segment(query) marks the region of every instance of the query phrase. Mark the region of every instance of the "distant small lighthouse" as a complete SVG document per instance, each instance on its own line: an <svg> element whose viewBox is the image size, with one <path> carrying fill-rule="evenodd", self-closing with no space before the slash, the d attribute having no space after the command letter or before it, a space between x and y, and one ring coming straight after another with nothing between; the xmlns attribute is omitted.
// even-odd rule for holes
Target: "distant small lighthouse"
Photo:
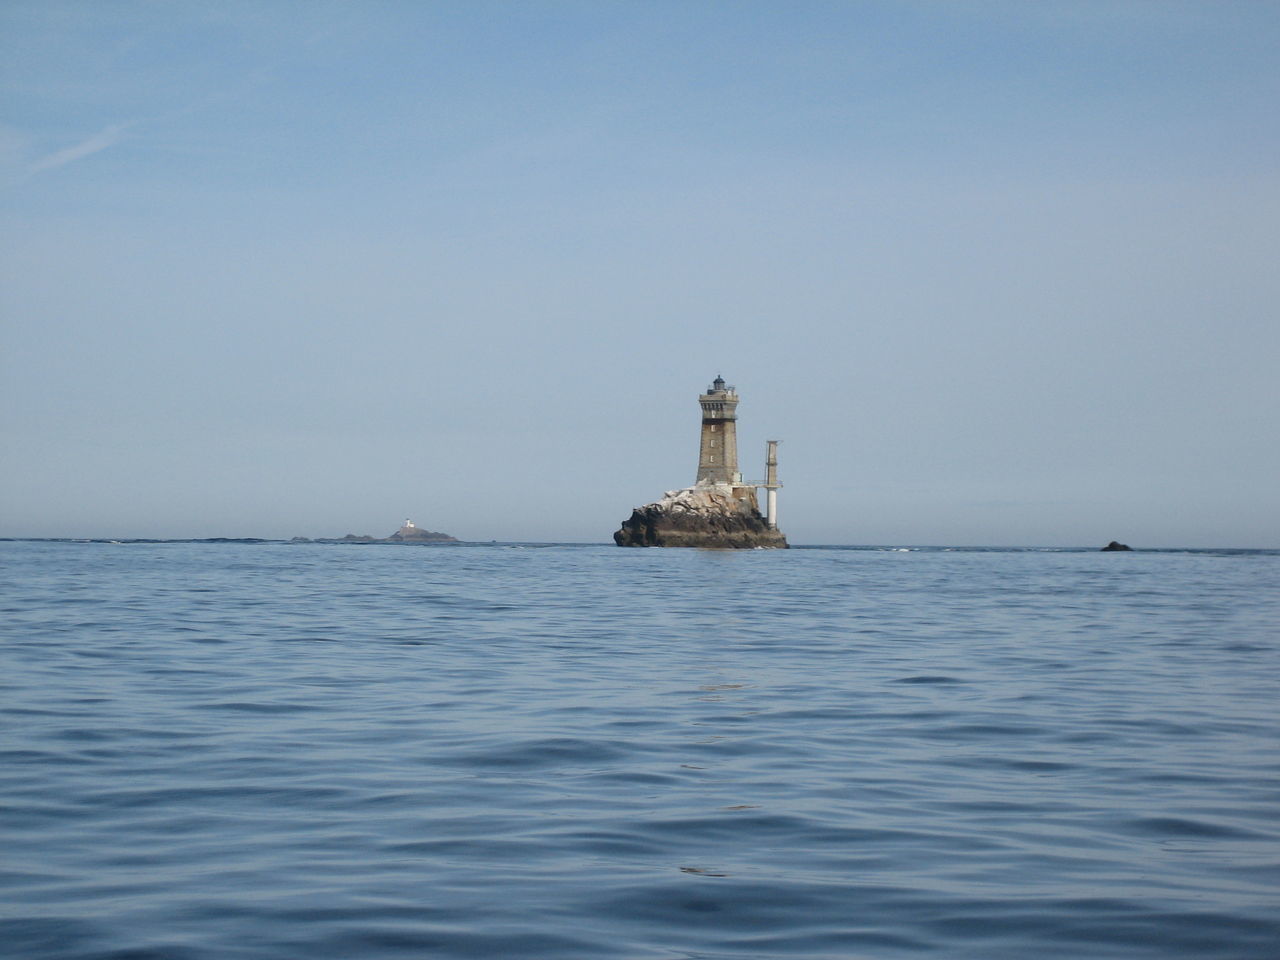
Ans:
<svg viewBox="0 0 1280 960"><path fill-rule="evenodd" d="M719 374L708 390L698 397L702 415L700 455L696 480L698 484L713 483L734 484L742 482L738 464L736 428L738 397L734 386L728 386Z"/></svg>

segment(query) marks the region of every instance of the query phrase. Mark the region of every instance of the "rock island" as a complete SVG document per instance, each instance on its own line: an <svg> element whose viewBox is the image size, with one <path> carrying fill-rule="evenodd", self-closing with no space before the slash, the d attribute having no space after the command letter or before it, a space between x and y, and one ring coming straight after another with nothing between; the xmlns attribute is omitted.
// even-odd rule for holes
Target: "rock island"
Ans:
<svg viewBox="0 0 1280 960"><path fill-rule="evenodd" d="M406 519L403 524L396 532L385 538L378 538L368 535L347 534L340 538L321 538L311 542L332 543L460 543L457 539L449 534L427 530L416 526L412 519ZM309 538L293 537L293 541L307 541Z"/></svg>
<svg viewBox="0 0 1280 960"><path fill-rule="evenodd" d="M458 542L455 538L448 534L432 531L417 527L411 519L406 519L402 527L387 538L387 542L403 542L416 543L439 542Z"/></svg>
<svg viewBox="0 0 1280 960"><path fill-rule="evenodd" d="M745 483L738 469L736 426L738 393L718 375L709 389L698 397L702 418L699 464L694 486L666 492L661 499L634 509L631 516L613 536L618 546L702 547L707 548L785 548L789 545L777 525L777 441L767 441L766 474L765 483ZM767 490L767 516L760 513L756 491L757 487Z"/></svg>

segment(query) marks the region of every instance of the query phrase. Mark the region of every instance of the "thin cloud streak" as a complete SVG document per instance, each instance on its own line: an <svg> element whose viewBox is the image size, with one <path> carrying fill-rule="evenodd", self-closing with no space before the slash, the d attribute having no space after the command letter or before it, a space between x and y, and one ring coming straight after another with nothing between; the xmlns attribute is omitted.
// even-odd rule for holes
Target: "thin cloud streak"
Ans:
<svg viewBox="0 0 1280 960"><path fill-rule="evenodd" d="M98 133L75 145L56 152L31 165L29 172L36 173L59 167L98 153L113 146L119 142L128 128L129 124L112 124Z"/></svg>

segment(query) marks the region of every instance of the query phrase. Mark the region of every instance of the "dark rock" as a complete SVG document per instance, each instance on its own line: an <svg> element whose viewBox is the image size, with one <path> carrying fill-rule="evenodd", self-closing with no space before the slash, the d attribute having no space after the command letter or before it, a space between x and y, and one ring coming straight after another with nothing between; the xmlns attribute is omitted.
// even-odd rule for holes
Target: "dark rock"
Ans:
<svg viewBox="0 0 1280 960"><path fill-rule="evenodd" d="M630 517L613 536L617 545L638 547L767 548L788 548L785 537L780 531L770 528L758 508L754 488L721 484L701 484L694 487L667 493L662 500L636 508Z"/></svg>
<svg viewBox="0 0 1280 960"><path fill-rule="evenodd" d="M426 530L413 526L406 525L387 538L387 542L408 542L415 543L438 542L458 542L455 538L448 534Z"/></svg>
<svg viewBox="0 0 1280 960"><path fill-rule="evenodd" d="M1102 548L1100 552L1131 551L1133 549L1127 545L1125 545L1113 540L1106 546Z"/></svg>

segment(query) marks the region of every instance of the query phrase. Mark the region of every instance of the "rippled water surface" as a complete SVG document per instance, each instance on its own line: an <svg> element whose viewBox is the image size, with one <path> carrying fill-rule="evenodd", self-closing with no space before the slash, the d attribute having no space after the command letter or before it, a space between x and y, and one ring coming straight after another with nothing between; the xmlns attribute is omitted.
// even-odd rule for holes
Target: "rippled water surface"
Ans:
<svg viewBox="0 0 1280 960"><path fill-rule="evenodd" d="M0 954L30 958L840 958L1272 958L1280 956L1280 554L809 550L725 552L572 547L0 542Z"/></svg>

